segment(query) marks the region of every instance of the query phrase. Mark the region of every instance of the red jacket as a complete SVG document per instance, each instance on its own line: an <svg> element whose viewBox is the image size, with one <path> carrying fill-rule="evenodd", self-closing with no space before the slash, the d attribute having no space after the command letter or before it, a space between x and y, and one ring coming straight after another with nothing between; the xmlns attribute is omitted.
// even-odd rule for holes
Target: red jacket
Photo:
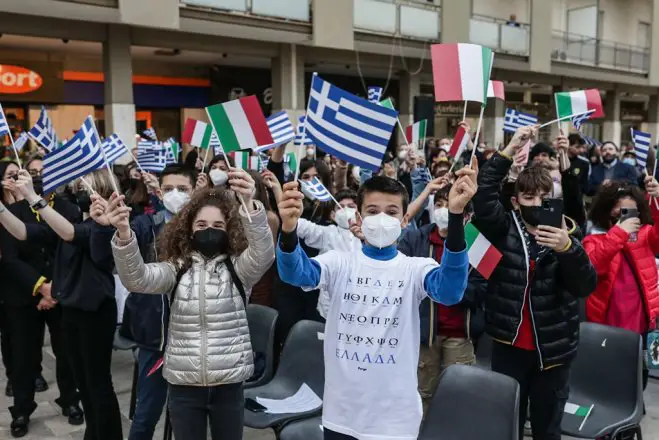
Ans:
<svg viewBox="0 0 659 440"><path fill-rule="evenodd" d="M619 271L624 251L627 255L642 292L644 305L649 320L648 324L650 329L655 329L654 320L659 314L658 271L654 256L659 253L659 212L653 208L654 225L643 225L638 233L638 239L634 242L628 242L629 234L618 226L614 226L605 234L596 234L587 236L583 241L583 245L597 273L597 288L587 299L586 306L587 321L605 324L608 307L616 277Z"/></svg>

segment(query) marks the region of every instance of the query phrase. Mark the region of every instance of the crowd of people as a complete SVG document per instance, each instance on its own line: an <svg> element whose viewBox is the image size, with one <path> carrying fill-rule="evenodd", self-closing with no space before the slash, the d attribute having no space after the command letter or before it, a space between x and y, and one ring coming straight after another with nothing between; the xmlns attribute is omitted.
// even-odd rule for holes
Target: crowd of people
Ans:
<svg viewBox="0 0 659 440"><path fill-rule="evenodd" d="M578 351L580 322L585 320L631 330L642 336L655 329L659 308L658 273L655 257L659 252L659 183L636 166L628 151L611 142L589 149L577 133L540 143L536 126L520 128L504 149L470 145L460 158L449 158L451 139L430 139L424 146L402 145L386 155L378 173L358 168L310 146L296 171L285 163L285 145L270 150L266 168L259 172L236 168L231 158L217 154L204 169L195 150L157 175L142 172L135 164L96 171L51 195L42 193L42 157L36 156L20 165L10 160L0 162L0 278L0 343L7 380L6 394L13 397L11 435L18 438L28 434L36 393L48 387L41 374L43 336L47 324L56 361L57 403L70 424L85 424L85 440L122 440L121 415L110 372L115 332L138 344L137 404L128 439L150 439L167 403L176 439L205 440L209 426L213 440L243 438L244 384L263 367L263 354L252 350L246 312L248 302L273 307L279 312L274 351L279 353L290 330L299 320L325 321L323 423L325 440L415 439L442 371L452 364L475 364L477 343L486 332L493 341L491 369L516 379L520 386L520 439L528 413L534 440L560 440L561 421L569 393L570 364ZM503 255L489 278L471 269L464 232L469 222ZM332 202L320 202L301 184L317 178L333 194ZM546 203L563 211L556 224L546 221ZM116 296L121 286L130 292L124 304Z"/></svg>

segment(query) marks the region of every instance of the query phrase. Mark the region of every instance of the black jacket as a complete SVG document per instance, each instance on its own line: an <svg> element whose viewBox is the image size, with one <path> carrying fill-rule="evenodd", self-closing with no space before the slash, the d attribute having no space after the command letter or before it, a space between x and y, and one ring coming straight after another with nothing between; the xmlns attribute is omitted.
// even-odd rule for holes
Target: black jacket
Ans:
<svg viewBox="0 0 659 440"><path fill-rule="evenodd" d="M551 251L543 253L537 260L533 277L529 280L529 261L526 241L523 237L523 226L514 213L506 211L499 199L501 184L513 162L497 154L481 170L478 178L479 188L474 200L475 215L472 221L476 227L504 256L489 280L485 302L486 330L494 339L507 344L514 344L520 327L526 287L530 281L530 307L534 337L541 369L570 362L576 356L579 326L578 298L588 296L596 288L596 273L576 234L571 236L572 244L568 251L560 253Z"/></svg>
<svg viewBox="0 0 659 440"><path fill-rule="evenodd" d="M57 242L29 240L19 242L3 228L0 231L0 247L2 251L4 270L2 294L3 301L7 304L18 307L23 306L35 306L41 297L33 295L34 288L39 279L43 277L52 282ZM39 225L45 228L50 229L45 223L39 221L36 214L31 209L28 202L24 200L11 205L7 208L19 219L27 225ZM73 224L77 223L80 219L80 212L78 208L62 197L54 197L52 201L54 209Z"/></svg>

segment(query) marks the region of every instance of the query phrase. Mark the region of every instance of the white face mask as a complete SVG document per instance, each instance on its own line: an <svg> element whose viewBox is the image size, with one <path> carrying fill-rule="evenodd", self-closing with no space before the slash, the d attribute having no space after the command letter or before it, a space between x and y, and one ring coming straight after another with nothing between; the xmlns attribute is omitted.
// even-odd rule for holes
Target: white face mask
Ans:
<svg viewBox="0 0 659 440"><path fill-rule="evenodd" d="M315 149L311 148L307 148L306 151L307 157L313 157L315 153Z"/></svg>
<svg viewBox="0 0 659 440"><path fill-rule="evenodd" d="M218 169L213 169L209 172L209 176L214 186L224 185L228 180L228 173L222 170Z"/></svg>
<svg viewBox="0 0 659 440"><path fill-rule="evenodd" d="M340 228L348 230L350 226L350 220L354 221L355 219L356 209L352 208L345 208L338 210L335 214L335 221Z"/></svg>
<svg viewBox="0 0 659 440"><path fill-rule="evenodd" d="M353 179L357 181L358 182L360 182L361 177L360 172L360 167L358 166L353 166L352 171L352 173Z"/></svg>
<svg viewBox="0 0 659 440"><path fill-rule="evenodd" d="M399 220L384 213L381 213L374 216L365 217L362 223L362 232L367 242L371 245L381 249L394 244L401 234L401 224Z"/></svg>
<svg viewBox="0 0 659 440"><path fill-rule="evenodd" d="M406 159L408 155L408 151L406 150L400 150L397 156L399 160L404 160Z"/></svg>
<svg viewBox="0 0 659 440"><path fill-rule="evenodd" d="M449 210L445 207L441 207L443 208L438 208L433 211L433 221L437 226L440 230L444 230L448 228L449 216Z"/></svg>
<svg viewBox="0 0 659 440"><path fill-rule="evenodd" d="M187 193L181 192L175 189L164 194L163 199L163 203L165 207L170 213L174 214L178 214L189 201L190 197Z"/></svg>

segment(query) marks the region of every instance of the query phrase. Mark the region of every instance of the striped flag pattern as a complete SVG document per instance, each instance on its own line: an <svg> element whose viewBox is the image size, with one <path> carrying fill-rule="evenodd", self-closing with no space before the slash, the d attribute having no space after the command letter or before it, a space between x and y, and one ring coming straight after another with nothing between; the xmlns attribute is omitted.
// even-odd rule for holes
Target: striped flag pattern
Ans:
<svg viewBox="0 0 659 440"><path fill-rule="evenodd" d="M297 147L304 145L309 145L314 143L305 133L303 136L302 129L306 120L306 116L300 116L298 124L296 128L296 134L294 142L294 145Z"/></svg>
<svg viewBox="0 0 659 440"><path fill-rule="evenodd" d="M10 129L1 104L0 105L0 136L3 136L7 134L10 134Z"/></svg>
<svg viewBox="0 0 659 440"><path fill-rule="evenodd" d="M18 151L22 151L26 144L29 139L28 134L24 132L20 134L20 136L14 141L14 145Z"/></svg>
<svg viewBox="0 0 659 440"><path fill-rule="evenodd" d="M310 181L306 181L300 180L302 186L302 190L314 199L322 202L331 201L332 197L330 193L320 180L316 176Z"/></svg>
<svg viewBox="0 0 659 440"><path fill-rule="evenodd" d="M286 112L284 110L269 117L266 121L274 142L270 145L260 146L254 149L255 152L262 152L290 142L296 137L295 131Z"/></svg>
<svg viewBox="0 0 659 440"><path fill-rule="evenodd" d="M502 258L501 252L493 246L491 242L474 226L469 222L465 227L465 239L470 263L485 279L489 279L491 275L499 263Z"/></svg>
<svg viewBox="0 0 659 440"><path fill-rule="evenodd" d="M155 141L157 141L157 135L154 128L150 127L143 131L143 134L145 138Z"/></svg>
<svg viewBox="0 0 659 440"><path fill-rule="evenodd" d="M466 148L469 142L469 136L464 128L465 127L460 126L457 131L450 149L448 153L449 157L458 158Z"/></svg>
<svg viewBox="0 0 659 440"><path fill-rule="evenodd" d="M63 146L49 153L44 157L43 166L43 193L51 193L57 188L73 181L105 166L103 155L101 151L102 146L95 127L92 117L88 116L83 123L80 130Z"/></svg>
<svg viewBox="0 0 659 440"><path fill-rule="evenodd" d="M173 137L164 142L164 146L166 149L166 165L177 164L180 150L180 145Z"/></svg>
<svg viewBox="0 0 659 440"><path fill-rule="evenodd" d="M555 99L557 111L557 117L561 118L573 115L580 115L586 113L591 112L590 118L594 119L605 117L600 91L597 89L584 90L568 92L561 92L555 93Z"/></svg>
<svg viewBox="0 0 659 440"><path fill-rule="evenodd" d="M123 142L120 138L118 134L114 133L109 137L102 141L102 147L106 158L109 164L111 165L118 159L123 156L127 152L127 148Z"/></svg>
<svg viewBox="0 0 659 440"><path fill-rule="evenodd" d="M252 95L247 97L207 107L206 112L225 152L235 151L245 149L255 149L260 146L270 145L274 142L257 98Z"/></svg>
<svg viewBox="0 0 659 440"><path fill-rule="evenodd" d="M601 142L600 142L596 139L589 136L583 135L585 134L580 133L582 139L585 141L586 145L590 146L590 147L594 146L598 146L601 145Z"/></svg>
<svg viewBox="0 0 659 440"><path fill-rule="evenodd" d="M41 145L49 151L57 149L58 147L57 137L52 124L45 107L42 106L39 118L33 127L29 131L30 136L39 144Z"/></svg>
<svg viewBox="0 0 659 440"><path fill-rule="evenodd" d="M182 142L189 144L195 147L199 147L205 149L209 148L214 134L212 127L210 124L190 118L186 120L182 137Z"/></svg>
<svg viewBox="0 0 659 440"><path fill-rule="evenodd" d="M141 139L137 144L138 154L140 153L144 153L148 151L150 151L159 147L159 143L154 141Z"/></svg>
<svg viewBox="0 0 659 440"><path fill-rule="evenodd" d="M488 93L487 98L493 98L500 99L505 101L505 89L503 81L496 81L490 80L488 87Z"/></svg>
<svg viewBox="0 0 659 440"><path fill-rule="evenodd" d="M644 168L647 166L647 161L650 148L651 140L651 134L640 131L632 128L631 132L637 164L638 165Z"/></svg>
<svg viewBox="0 0 659 440"><path fill-rule="evenodd" d="M368 89L368 100L371 102L377 103L382 99L383 89L382 87L374 86L369 86Z"/></svg>
<svg viewBox="0 0 659 440"><path fill-rule="evenodd" d="M510 132L514 132L518 129L524 127L532 125L537 124L538 118L532 115L520 112L507 107L504 120L504 131Z"/></svg>
<svg viewBox="0 0 659 440"><path fill-rule="evenodd" d="M494 55L493 50L474 44L453 43L449 44L436 44L431 46L431 56L436 102L455 101L474 101L483 104L487 103L488 88Z"/></svg>
<svg viewBox="0 0 659 440"><path fill-rule="evenodd" d="M587 113L573 117L572 120L573 125L577 131L580 131L581 129L582 124L587 121L590 117L592 113L592 110L591 113Z"/></svg>
<svg viewBox="0 0 659 440"><path fill-rule="evenodd" d="M423 147L420 143L421 140L426 138L426 132L427 122L424 118L424 120L419 121L410 126L406 127L406 139L408 144L415 143L419 149Z"/></svg>
<svg viewBox="0 0 659 440"><path fill-rule="evenodd" d="M305 123L306 133L315 143L327 153L365 169L378 170L380 166L394 127L397 120L397 112L349 93L314 75L312 81L309 100Z"/></svg>
<svg viewBox="0 0 659 440"><path fill-rule="evenodd" d="M167 148L162 148L162 144L154 143L161 148L154 148L140 152L138 149L138 155L137 159L140 166L144 171L159 173L163 171L167 163Z"/></svg>

